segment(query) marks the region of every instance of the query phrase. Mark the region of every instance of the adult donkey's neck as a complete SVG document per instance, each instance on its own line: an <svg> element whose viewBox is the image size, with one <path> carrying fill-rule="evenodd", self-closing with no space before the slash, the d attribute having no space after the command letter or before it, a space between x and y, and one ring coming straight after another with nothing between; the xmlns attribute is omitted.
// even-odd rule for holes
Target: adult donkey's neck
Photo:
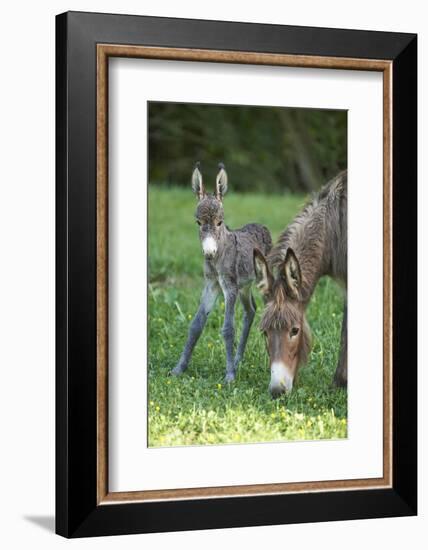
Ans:
<svg viewBox="0 0 428 550"><path fill-rule="evenodd" d="M278 268L284 260L287 249L292 248L299 262L302 278L302 299L307 303L310 299L317 283L322 276L329 275L341 281L346 285L347 271L347 210L346 206L347 196L347 175L346 170L331 181L309 202L281 235L268 257L270 267L274 270Z"/></svg>
<svg viewBox="0 0 428 550"><path fill-rule="evenodd" d="M307 303L310 299L317 283L323 275L328 274L329 258L329 252L326 240L325 219L325 209L322 204L311 201L279 237L278 241L267 258L271 268L275 272L284 261L287 249L291 247L299 261L302 279L301 288L302 300Z"/></svg>

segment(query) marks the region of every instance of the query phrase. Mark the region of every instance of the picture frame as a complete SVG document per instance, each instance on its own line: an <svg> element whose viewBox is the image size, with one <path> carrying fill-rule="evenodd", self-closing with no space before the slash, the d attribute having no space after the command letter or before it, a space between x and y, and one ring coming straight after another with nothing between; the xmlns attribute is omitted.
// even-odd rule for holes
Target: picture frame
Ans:
<svg viewBox="0 0 428 550"><path fill-rule="evenodd" d="M417 214L417 36L412 34L239 23L75 12L69 12L56 17L56 479L56 533L66 537L77 537L310 522L416 515L417 511L417 339L416 240ZM113 57L125 57L274 66L376 71L383 73L383 282L384 286L383 317L383 445L384 475L380 478L230 487L174 489L170 491L111 493L108 487L108 214L108 60Z"/></svg>

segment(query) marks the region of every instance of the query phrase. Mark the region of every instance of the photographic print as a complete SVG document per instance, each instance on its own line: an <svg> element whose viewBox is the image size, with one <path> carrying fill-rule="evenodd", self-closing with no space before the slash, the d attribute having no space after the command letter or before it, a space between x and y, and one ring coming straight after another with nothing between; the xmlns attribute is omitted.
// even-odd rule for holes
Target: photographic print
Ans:
<svg viewBox="0 0 428 550"><path fill-rule="evenodd" d="M57 252L56 485L57 533L71 537L414 515L416 511L416 360L416 284L415 221L416 195L416 35L336 29L306 28L71 12L57 16L56 231Z"/></svg>
<svg viewBox="0 0 428 550"><path fill-rule="evenodd" d="M149 101L148 106L148 447L158 447L339 439L347 438L347 110L338 110L159 102Z"/></svg>

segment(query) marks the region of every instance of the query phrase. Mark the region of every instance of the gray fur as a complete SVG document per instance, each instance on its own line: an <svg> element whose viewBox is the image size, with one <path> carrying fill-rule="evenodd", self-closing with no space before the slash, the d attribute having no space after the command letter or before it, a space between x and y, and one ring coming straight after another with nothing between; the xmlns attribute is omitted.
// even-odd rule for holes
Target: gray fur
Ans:
<svg viewBox="0 0 428 550"><path fill-rule="evenodd" d="M201 163L197 162L193 171L191 180L192 186L192 188L195 194L197 194L200 200L204 197L205 193L202 177L201 173L199 169L200 164Z"/></svg>
<svg viewBox="0 0 428 550"><path fill-rule="evenodd" d="M178 376L187 368L192 352L201 333L219 292L222 291L225 299L225 316L222 331L226 349L226 381L230 382L235 378L238 365L244 354L247 340L254 317L256 307L251 291L251 285L255 278L253 259L254 248L266 254L270 252L272 242L269 230L263 225L252 223L236 230L230 230L224 223L224 213L222 199L227 189L227 176L224 165L220 165L216 183L216 195L204 195L199 200L195 216L200 225L199 235L202 244L208 239L215 244L215 252L205 252L204 269L205 284L198 311L190 326L188 337L184 350L175 368L170 373ZM234 356L235 330L234 326L235 308L238 296L242 304L244 313L242 334ZM200 197L200 187L194 187L192 177L192 186L196 194Z"/></svg>

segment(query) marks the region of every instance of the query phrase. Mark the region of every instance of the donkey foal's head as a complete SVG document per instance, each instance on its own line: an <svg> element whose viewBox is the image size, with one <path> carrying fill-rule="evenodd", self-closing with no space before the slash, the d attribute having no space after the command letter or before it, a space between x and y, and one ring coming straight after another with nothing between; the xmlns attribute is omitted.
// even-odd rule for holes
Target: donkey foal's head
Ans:
<svg viewBox="0 0 428 550"><path fill-rule="evenodd" d="M219 171L216 178L216 184L215 195L206 194L200 170L200 164L197 162L192 175L192 189L197 196L199 201L195 215L197 224L199 225L199 233L204 256L208 259L213 259L217 254L221 238L223 234L224 215L223 204L223 197L227 191L227 174L222 163L219 164Z"/></svg>
<svg viewBox="0 0 428 550"><path fill-rule="evenodd" d="M301 298L301 289L302 279L299 262L292 249L288 248L283 263L279 266L276 278L272 274L266 260L259 250L254 250L254 264L257 286L263 297L265 304L265 309L262 316L260 327L265 337L270 364L271 377L269 389L273 397L277 397L286 392L291 391L296 373L300 365L306 361L310 346L310 332L306 321L304 304Z"/></svg>

